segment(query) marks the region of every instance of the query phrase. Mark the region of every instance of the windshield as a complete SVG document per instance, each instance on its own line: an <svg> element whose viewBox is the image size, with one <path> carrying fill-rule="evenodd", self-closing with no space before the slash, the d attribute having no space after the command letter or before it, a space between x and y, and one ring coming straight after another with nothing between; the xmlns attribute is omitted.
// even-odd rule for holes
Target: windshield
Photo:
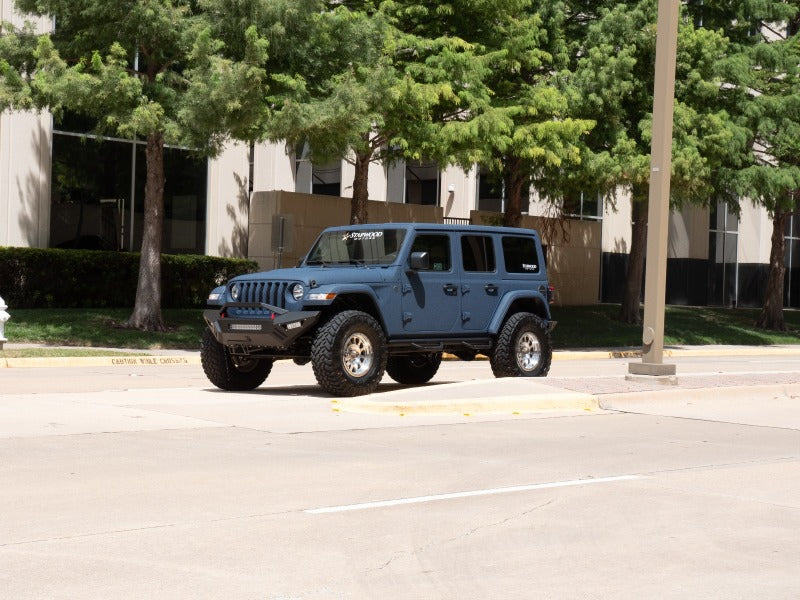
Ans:
<svg viewBox="0 0 800 600"><path fill-rule="evenodd" d="M405 230L399 229L377 229L373 230L359 229L357 230L342 230L323 233L309 253L306 261L308 265L320 264L325 265L388 265L394 262L405 235Z"/></svg>

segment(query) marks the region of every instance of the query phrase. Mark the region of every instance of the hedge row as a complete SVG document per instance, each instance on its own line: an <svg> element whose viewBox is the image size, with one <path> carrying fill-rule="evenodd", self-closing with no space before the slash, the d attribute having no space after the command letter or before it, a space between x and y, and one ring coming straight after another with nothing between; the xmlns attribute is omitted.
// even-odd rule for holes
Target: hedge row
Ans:
<svg viewBox="0 0 800 600"><path fill-rule="evenodd" d="M107 251L0 247L0 295L11 308L133 307L139 270L139 254ZM203 306L210 290L236 275L259 270L256 262L249 260L193 255L162 255L162 308L187 308Z"/></svg>

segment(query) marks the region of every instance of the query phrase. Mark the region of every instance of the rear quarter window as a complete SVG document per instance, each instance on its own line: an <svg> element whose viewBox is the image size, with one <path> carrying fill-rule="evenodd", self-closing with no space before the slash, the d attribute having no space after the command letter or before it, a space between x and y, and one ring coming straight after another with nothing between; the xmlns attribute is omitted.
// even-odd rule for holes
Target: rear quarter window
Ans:
<svg viewBox="0 0 800 600"><path fill-rule="evenodd" d="M504 236L502 240L503 257L505 269L508 273L521 273L536 274L541 272L535 239L530 237L512 236Z"/></svg>

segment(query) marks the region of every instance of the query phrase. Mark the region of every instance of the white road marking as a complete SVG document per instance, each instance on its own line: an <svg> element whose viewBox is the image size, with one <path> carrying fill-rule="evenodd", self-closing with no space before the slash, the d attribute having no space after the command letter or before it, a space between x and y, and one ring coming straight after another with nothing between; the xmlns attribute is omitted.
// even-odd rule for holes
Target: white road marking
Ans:
<svg viewBox="0 0 800 600"><path fill-rule="evenodd" d="M342 512L420 503L435 501L527 491L603 483L637 480L644 477L635 475L624 475L611 477L553 482L479 490L433 495L400 499L379 501L348 505L335 506L304 510L303 512L310 514L321 514Z"/></svg>

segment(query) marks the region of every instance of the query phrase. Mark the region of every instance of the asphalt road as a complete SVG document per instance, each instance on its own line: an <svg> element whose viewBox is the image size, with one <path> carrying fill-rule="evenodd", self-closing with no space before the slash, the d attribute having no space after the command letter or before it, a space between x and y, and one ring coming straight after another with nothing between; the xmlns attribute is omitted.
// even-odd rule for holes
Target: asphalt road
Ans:
<svg viewBox="0 0 800 600"><path fill-rule="evenodd" d="M0 598L382 599L589 598L799 598L800 594L800 400L787 396L717 397L697 402L657 393L618 397L604 408L511 413L405 415L346 412L315 386L310 368L279 362L265 386L251 393L230 394L211 389L198 365L0 369ZM476 388L498 396L517 380L493 380L486 362L446 363L433 384L410 391L386 382L374 396L380 403L403 393L424 400L455 396ZM677 358L679 375L782 379L800 374L800 357ZM601 387L624 377L629 360L554 361L553 381L572 378Z"/></svg>

